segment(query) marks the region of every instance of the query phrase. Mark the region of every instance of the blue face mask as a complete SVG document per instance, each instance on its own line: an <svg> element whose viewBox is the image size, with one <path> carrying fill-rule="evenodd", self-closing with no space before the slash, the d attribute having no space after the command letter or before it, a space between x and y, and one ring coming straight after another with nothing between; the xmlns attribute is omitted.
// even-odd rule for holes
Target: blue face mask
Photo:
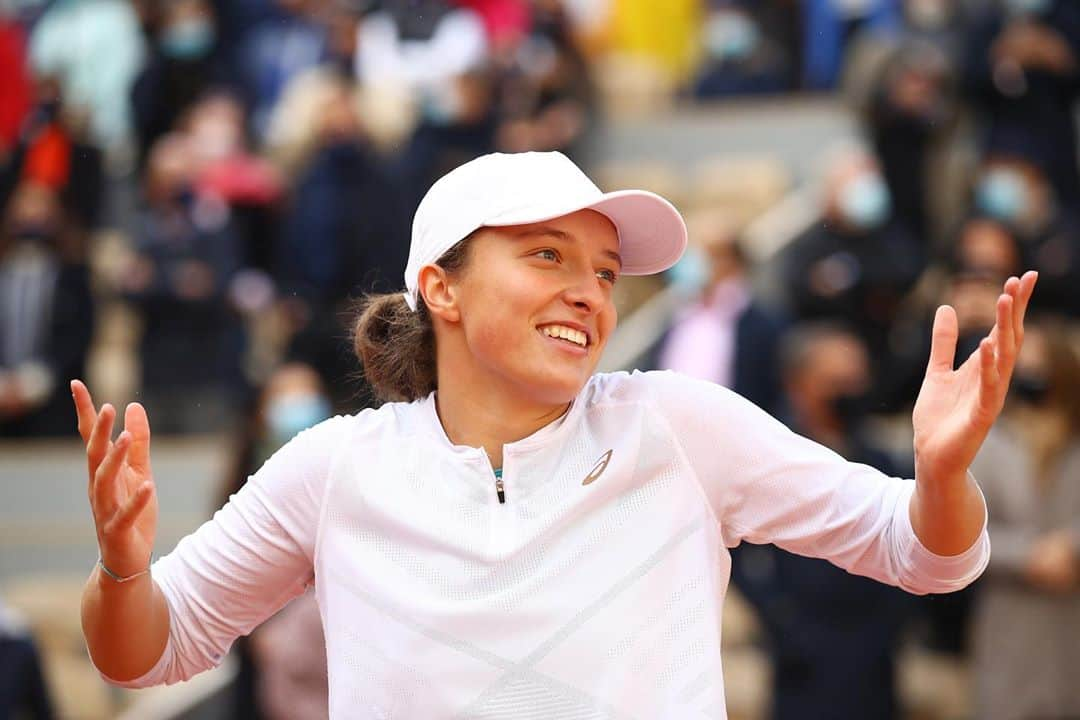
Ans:
<svg viewBox="0 0 1080 720"><path fill-rule="evenodd" d="M1050 10L1053 4L1053 0L1006 0L1005 4L1007 9L1013 14L1032 15L1039 15L1045 13Z"/></svg>
<svg viewBox="0 0 1080 720"><path fill-rule="evenodd" d="M866 173L843 188L839 198L839 208L847 224L862 230L871 230L881 226L888 218L891 211L891 198L887 187L879 175Z"/></svg>
<svg viewBox="0 0 1080 720"><path fill-rule="evenodd" d="M704 252L695 246L688 246L680 260L665 273L670 285L683 295L690 296L697 294L708 284L712 270L708 258Z"/></svg>
<svg viewBox="0 0 1080 720"><path fill-rule="evenodd" d="M192 60L202 58L209 54L215 39L215 31L213 25L208 21L196 19L190 19L168 26L163 32L159 42L162 53L170 58L178 60Z"/></svg>
<svg viewBox="0 0 1080 720"><path fill-rule="evenodd" d="M272 401L268 409L267 415L269 428L274 437L283 442L287 441L303 430L313 426L330 416L331 409L329 403L324 397L314 394L288 395Z"/></svg>
<svg viewBox="0 0 1080 720"><path fill-rule="evenodd" d="M1016 221L1025 214L1027 207L1027 195L1024 180L1014 172L1006 170L995 170L986 174L976 186L975 201L979 209L997 219L1008 222Z"/></svg>
<svg viewBox="0 0 1080 720"><path fill-rule="evenodd" d="M704 30L706 47L711 56L718 60L741 60L750 56L756 49L760 41L759 30L752 20L741 13L724 12L715 14L707 20Z"/></svg>

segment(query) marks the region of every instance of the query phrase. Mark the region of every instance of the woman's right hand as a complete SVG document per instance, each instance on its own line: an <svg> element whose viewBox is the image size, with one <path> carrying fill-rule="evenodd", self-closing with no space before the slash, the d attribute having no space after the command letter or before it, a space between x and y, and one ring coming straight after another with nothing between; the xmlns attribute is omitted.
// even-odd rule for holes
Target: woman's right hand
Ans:
<svg viewBox="0 0 1080 720"><path fill-rule="evenodd" d="M108 403L96 412L88 389L81 381L72 380L71 387L78 419L78 429L86 447L88 463L88 496L94 520L102 563L119 576L128 577L148 568L153 549L158 519L158 505L149 456L150 430L145 410L139 403L131 403L126 408L123 431L114 442L110 440L117 411Z"/></svg>

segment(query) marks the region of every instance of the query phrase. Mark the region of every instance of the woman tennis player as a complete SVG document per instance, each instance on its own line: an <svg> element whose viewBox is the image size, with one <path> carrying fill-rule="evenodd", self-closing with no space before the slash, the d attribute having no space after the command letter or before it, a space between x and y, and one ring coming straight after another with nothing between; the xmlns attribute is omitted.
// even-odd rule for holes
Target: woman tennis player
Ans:
<svg viewBox="0 0 1080 720"><path fill-rule="evenodd" d="M719 614L730 574L729 546L767 542L918 593L952 592L976 579L989 559L985 504L967 468L1003 405L1036 275L1008 279L997 302L996 325L974 354L954 372L957 320L948 306L937 311L927 372L914 412L916 479L891 479L797 436L756 407L724 388L669 373L592 374L617 321L611 290L620 275L656 273L675 263L686 245L686 229L677 211L661 197L638 190L604 194L570 161L556 152L481 156L434 183L415 214L404 293L369 298L357 322L355 342L370 383L393 403L326 421L302 433L276 453L217 514L149 568L158 515L147 416L137 403L126 407L123 432L110 443L116 412L109 404L96 411L85 385L71 383L89 466L89 494L101 557L85 588L81 614L89 652L100 673L116 684L134 687L181 681L220 663L233 642L313 584L325 628L331 717L433 719L725 718Z"/></svg>

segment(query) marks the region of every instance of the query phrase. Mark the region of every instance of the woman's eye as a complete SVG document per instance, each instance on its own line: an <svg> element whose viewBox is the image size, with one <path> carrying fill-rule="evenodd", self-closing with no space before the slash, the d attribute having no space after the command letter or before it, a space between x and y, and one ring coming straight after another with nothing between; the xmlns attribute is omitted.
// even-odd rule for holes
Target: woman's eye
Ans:
<svg viewBox="0 0 1080 720"><path fill-rule="evenodd" d="M597 272L597 276L607 281L612 284L616 283L617 278L617 274L611 270L601 270Z"/></svg>
<svg viewBox="0 0 1080 720"><path fill-rule="evenodd" d="M554 261L558 261L558 254L554 250L550 249L543 249L534 254L537 256L549 260Z"/></svg>

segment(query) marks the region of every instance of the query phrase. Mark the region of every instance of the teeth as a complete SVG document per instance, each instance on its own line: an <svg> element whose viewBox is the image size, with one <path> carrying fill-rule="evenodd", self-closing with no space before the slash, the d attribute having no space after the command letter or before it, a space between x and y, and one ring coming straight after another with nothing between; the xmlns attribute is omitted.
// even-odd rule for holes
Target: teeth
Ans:
<svg viewBox="0 0 1080 720"><path fill-rule="evenodd" d="M572 329L564 326L554 325L548 325L540 329L546 336L567 340L584 347L587 343L587 337L584 332Z"/></svg>

